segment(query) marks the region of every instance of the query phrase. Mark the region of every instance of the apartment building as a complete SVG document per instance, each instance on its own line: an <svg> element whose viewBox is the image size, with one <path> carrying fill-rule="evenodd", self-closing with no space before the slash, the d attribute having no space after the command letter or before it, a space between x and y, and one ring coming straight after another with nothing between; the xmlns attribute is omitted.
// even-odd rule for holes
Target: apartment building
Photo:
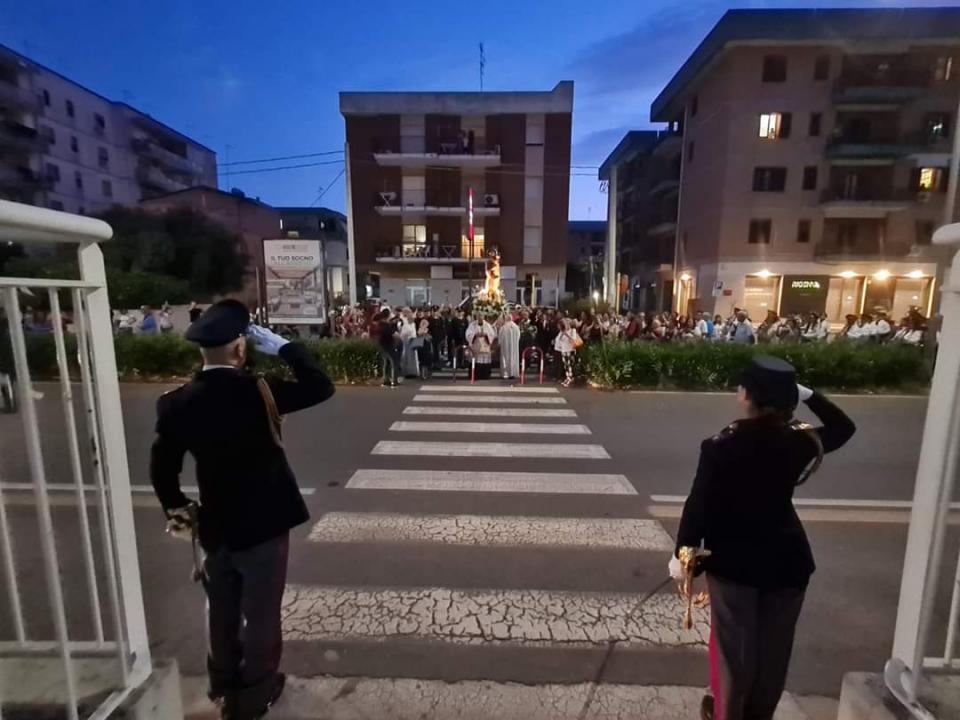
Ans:
<svg viewBox="0 0 960 720"><path fill-rule="evenodd" d="M758 320L770 309L782 313L820 311L839 323L847 313L886 311L900 318L913 306L928 314L933 306L938 265L944 258L929 244L933 229L943 222L949 163L960 90L960 8L867 10L739 10L727 12L652 103L651 120L675 123L683 132L674 271L674 307L683 312L699 309L724 314L740 306Z"/></svg>
<svg viewBox="0 0 960 720"><path fill-rule="evenodd" d="M607 233L605 221L580 220L568 222L567 268L566 273L566 292L575 299L598 298L602 295Z"/></svg>
<svg viewBox="0 0 960 720"><path fill-rule="evenodd" d="M0 198L83 214L95 213L116 204L133 205L142 200L199 185L217 186L216 156L213 151L123 102L112 101L4 46L0 46Z"/></svg>
<svg viewBox="0 0 960 720"><path fill-rule="evenodd" d="M604 276L607 299L624 310L647 311L669 309L672 299L674 242L676 237L682 140L680 124L674 123L665 131L629 131L602 164L599 171L599 178L607 183L608 215L606 246L608 262Z"/></svg>
<svg viewBox="0 0 960 720"><path fill-rule="evenodd" d="M457 304L483 281L483 259L495 249L501 256L502 287L510 301L554 305L565 293L566 251L573 82L563 82L548 92L450 92L340 93L340 109L345 119L348 167L348 224L356 277L349 285L363 297L380 297L392 305Z"/></svg>

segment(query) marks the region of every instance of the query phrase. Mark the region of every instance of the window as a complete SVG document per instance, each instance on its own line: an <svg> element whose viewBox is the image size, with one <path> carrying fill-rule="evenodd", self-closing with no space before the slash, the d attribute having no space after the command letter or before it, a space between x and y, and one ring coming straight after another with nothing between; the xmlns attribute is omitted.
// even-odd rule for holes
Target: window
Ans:
<svg viewBox="0 0 960 720"><path fill-rule="evenodd" d="M754 169L753 178L753 192L782 192L785 190L787 170L783 167L758 167Z"/></svg>
<svg viewBox="0 0 960 720"><path fill-rule="evenodd" d="M404 225L402 239L402 255L405 257L416 257L426 253L426 225Z"/></svg>
<svg viewBox="0 0 960 720"><path fill-rule="evenodd" d="M826 55L821 55L816 58L814 68L814 81L823 81L829 79L830 67L830 58Z"/></svg>
<svg viewBox="0 0 960 720"><path fill-rule="evenodd" d="M68 117L73 118L75 117L75 108L74 104L72 100L66 100L65 102L66 112Z"/></svg>
<svg viewBox="0 0 960 720"><path fill-rule="evenodd" d="M943 168L930 167L921 167L916 174L916 182L915 189L924 192L932 192L943 189L944 183L943 181L945 173Z"/></svg>
<svg viewBox="0 0 960 720"><path fill-rule="evenodd" d="M814 191L817 189L818 173L818 166L804 166L802 189L805 191Z"/></svg>
<svg viewBox="0 0 960 720"><path fill-rule="evenodd" d="M819 113L811 113L809 122L808 133L809 137L817 137L821 135L822 114L818 112Z"/></svg>
<svg viewBox="0 0 960 720"><path fill-rule="evenodd" d="M750 220L748 242L751 244L769 244L771 240L772 230L772 221L768 219Z"/></svg>
<svg viewBox="0 0 960 720"><path fill-rule="evenodd" d="M424 206L426 203L426 181L425 176L414 176L404 175L401 180L402 195L401 199L404 206Z"/></svg>
<svg viewBox="0 0 960 720"><path fill-rule="evenodd" d="M838 244L843 247L851 247L855 245L857 240L858 223L854 220L839 220L837 228L837 236Z"/></svg>
<svg viewBox="0 0 960 720"><path fill-rule="evenodd" d="M783 113L775 112L761 114L759 124L759 137L763 139L785 139L789 137L792 121L792 113Z"/></svg>
<svg viewBox="0 0 960 720"><path fill-rule="evenodd" d="M55 183L59 182L61 177L60 173L60 169L58 165L51 163L47 163L45 166L45 176L50 180Z"/></svg>
<svg viewBox="0 0 960 720"><path fill-rule="evenodd" d="M785 56L781 55L765 55L763 61L762 82L785 82L787 74L787 60Z"/></svg>
<svg viewBox="0 0 960 720"><path fill-rule="evenodd" d="M105 120L104 116L98 113L94 113L94 130L97 135L103 135L105 128Z"/></svg>
<svg viewBox="0 0 960 720"><path fill-rule="evenodd" d="M112 198L113 195L112 190L112 184L110 180L104 179L101 184L102 193L104 197Z"/></svg>
<svg viewBox="0 0 960 720"><path fill-rule="evenodd" d="M63 202L55 200L50 202L50 208L57 211L63 211L64 207Z"/></svg>
<svg viewBox="0 0 960 720"><path fill-rule="evenodd" d="M687 161L691 163L694 159L695 149L695 145L693 141L689 141L687 145Z"/></svg>
<svg viewBox="0 0 960 720"><path fill-rule="evenodd" d="M81 190L83 189L83 177L81 171L75 171L74 175L75 177L75 185L76 189Z"/></svg>
<svg viewBox="0 0 960 720"><path fill-rule="evenodd" d="M809 219L802 219L798 221L797 236L797 243L810 243L810 230L811 224Z"/></svg>
<svg viewBox="0 0 960 720"><path fill-rule="evenodd" d="M928 113L925 118L925 123L926 135L930 140L945 139L949 138L950 134L950 113L937 112L935 113Z"/></svg>
<svg viewBox="0 0 960 720"><path fill-rule="evenodd" d="M690 106L690 116L693 117L697 115L698 109L698 95L693 95Z"/></svg>
<svg viewBox="0 0 960 720"><path fill-rule="evenodd" d="M98 163L99 167L104 169L108 168L109 164L109 154L107 148L103 147L98 147Z"/></svg>
<svg viewBox="0 0 960 720"><path fill-rule="evenodd" d="M76 136L71 136L70 143L70 147L71 151L75 153L79 151L78 140Z"/></svg>
<svg viewBox="0 0 960 720"><path fill-rule="evenodd" d="M920 245L930 245L932 241L932 236L936 225L932 221L917 220L915 228L915 244Z"/></svg>
<svg viewBox="0 0 960 720"><path fill-rule="evenodd" d="M44 89L42 92L43 104L49 107L51 104L51 98L50 94L48 90Z"/></svg>
<svg viewBox="0 0 960 720"><path fill-rule="evenodd" d="M39 131L41 138L50 146L56 146L56 137L54 129L49 126L41 125Z"/></svg>
<svg viewBox="0 0 960 720"><path fill-rule="evenodd" d="M936 82L946 82L952 80L952 56L940 56L935 62L933 75Z"/></svg>

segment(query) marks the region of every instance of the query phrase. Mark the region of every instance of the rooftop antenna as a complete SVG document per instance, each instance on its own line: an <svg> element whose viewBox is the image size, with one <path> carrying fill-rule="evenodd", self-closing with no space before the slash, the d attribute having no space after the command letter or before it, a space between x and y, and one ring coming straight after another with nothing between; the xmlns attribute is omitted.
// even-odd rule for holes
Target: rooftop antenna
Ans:
<svg viewBox="0 0 960 720"><path fill-rule="evenodd" d="M479 42L479 60L480 82L480 91L483 92L484 88L484 73L486 61L485 58L484 46L483 42Z"/></svg>

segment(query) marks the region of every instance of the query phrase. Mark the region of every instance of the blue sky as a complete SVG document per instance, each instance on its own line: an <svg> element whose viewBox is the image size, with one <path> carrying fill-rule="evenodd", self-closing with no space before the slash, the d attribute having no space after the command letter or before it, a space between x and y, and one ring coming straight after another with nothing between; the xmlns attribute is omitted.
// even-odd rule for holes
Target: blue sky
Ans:
<svg viewBox="0 0 960 720"><path fill-rule="evenodd" d="M648 127L651 100L728 7L862 7L955 5L959 3L917 0L811 1L647 0L641 3L601 0L492 0L462 4L424 0L340 4L329 0L277 0L267 3L244 0L167 0L155 3L97 0L75 3L44 1L0 0L0 41L108 97L126 101L217 150L220 163L333 151L343 148L343 122L338 110L338 90L473 90L479 87L478 42L485 43L487 90L549 89L562 79L575 80L573 164L598 166L627 130ZM272 167L261 164L236 166L232 175L221 174L220 187L237 187L274 205L306 205L316 201L322 187L328 189L319 204L343 210L345 195L340 163L241 175L237 171ZM603 219L606 203L594 176L571 177L571 219ZM310 159L275 163L271 166L308 163Z"/></svg>

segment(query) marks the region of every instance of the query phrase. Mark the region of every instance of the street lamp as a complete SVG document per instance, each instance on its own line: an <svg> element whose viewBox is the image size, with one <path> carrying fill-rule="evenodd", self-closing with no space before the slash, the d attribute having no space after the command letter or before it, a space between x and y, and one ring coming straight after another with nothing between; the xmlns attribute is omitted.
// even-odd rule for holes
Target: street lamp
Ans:
<svg viewBox="0 0 960 720"><path fill-rule="evenodd" d="M600 294L598 291L594 291L592 295L595 306L599 301Z"/></svg>

